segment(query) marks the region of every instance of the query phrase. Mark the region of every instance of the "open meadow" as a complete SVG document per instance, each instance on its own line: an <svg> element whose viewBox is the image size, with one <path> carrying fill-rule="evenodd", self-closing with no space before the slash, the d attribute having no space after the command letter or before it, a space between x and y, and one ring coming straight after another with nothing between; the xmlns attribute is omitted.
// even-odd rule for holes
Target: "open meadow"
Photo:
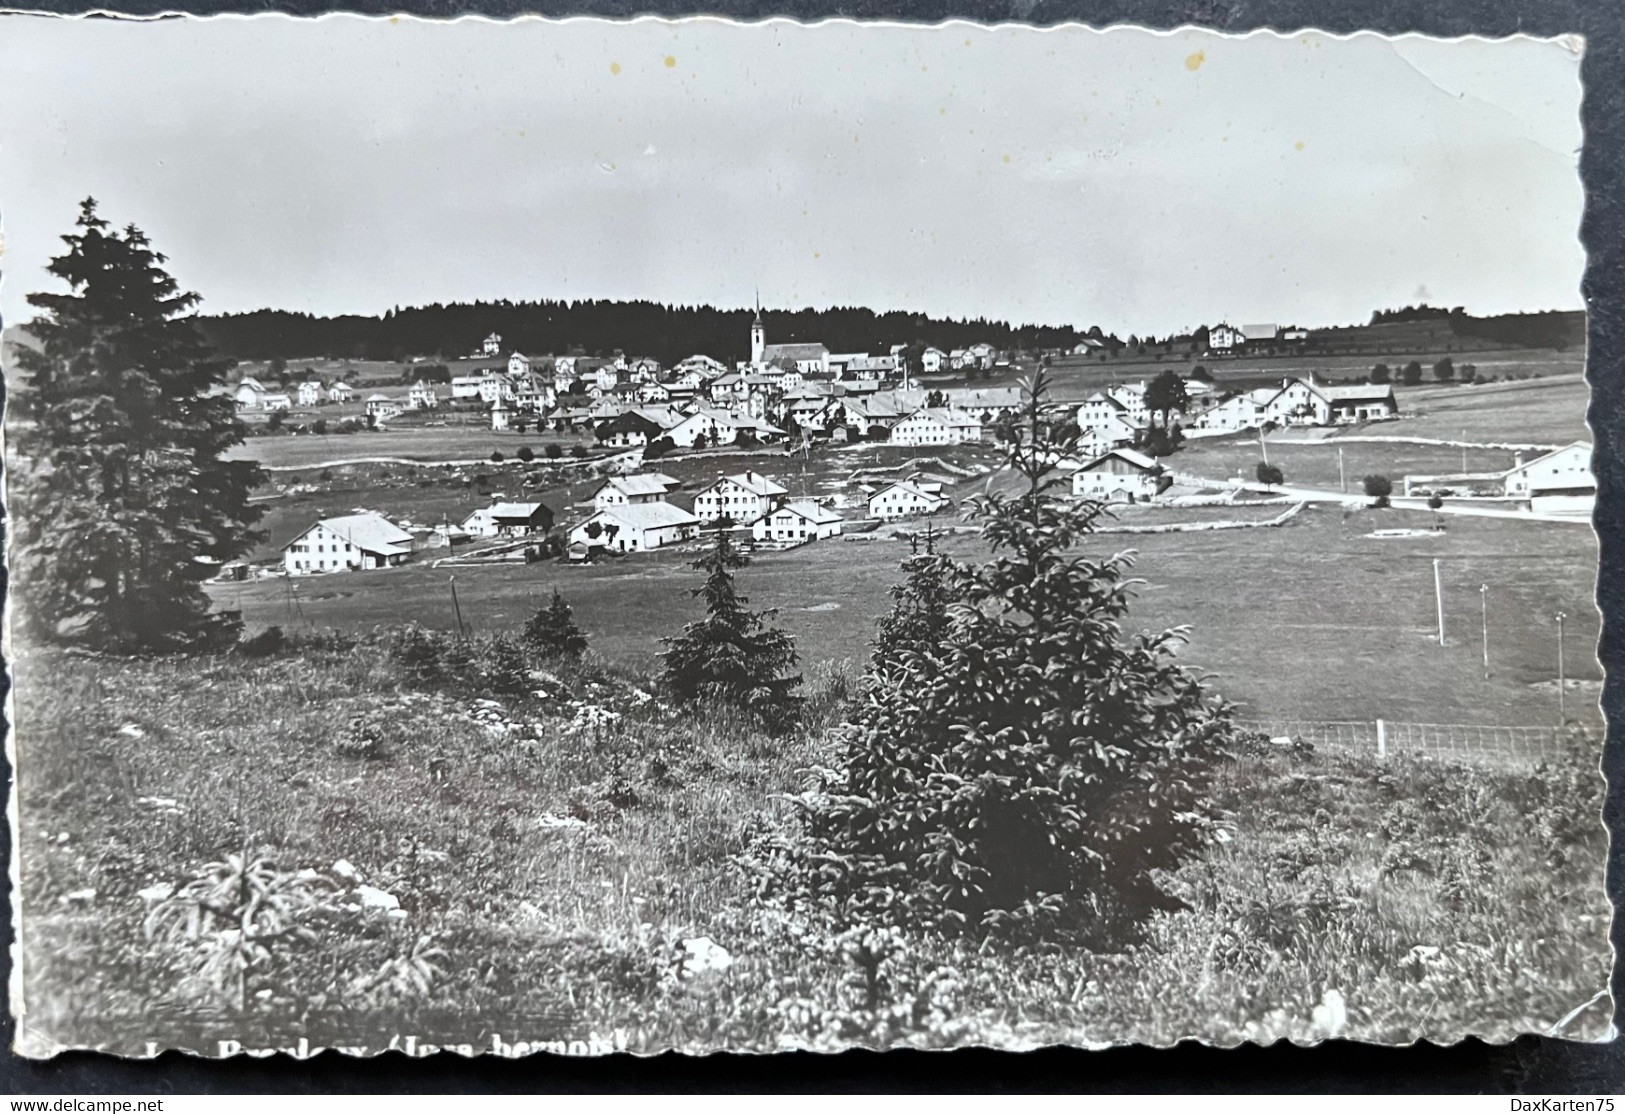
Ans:
<svg viewBox="0 0 1625 1114"><path fill-rule="evenodd" d="M426 1039L471 1050L690 1051L993 1044L1014 1049L1055 1043L1357 1039L1505 1040L1565 1022L1563 1036L1596 1040L1607 1028L1608 924L1594 739L1532 772L1277 751L1256 742L1221 765L1212 788L1224 827L1166 881L1180 907L1153 914L1136 939L1106 949L978 947L972 939L811 929L758 895L761 841L786 821L773 795L800 789L804 767L829 760L829 734L852 690L829 670L814 670L808 726L771 740L734 715L678 717L640 692L647 679L594 665L548 674L537 694L505 695L499 674L426 673L434 663L393 637L298 644L264 656L116 661L28 650L16 661L18 725L31 742L20 780L24 1050L43 1056L63 1042L133 1055L168 1046L217 1054L228 1039L249 1047L407 1049ZM218 885L246 866L299 931L238 946L230 933L188 937L166 911L176 887ZM603 599L581 593L586 618L605 615Z"/></svg>
<svg viewBox="0 0 1625 1114"><path fill-rule="evenodd" d="M1099 554L1135 548L1143 584L1129 620L1137 630L1190 625L1186 663L1217 675L1217 688L1253 718L1543 725L1555 722L1555 611L1567 610L1568 676L1597 683L1596 540L1588 526L1455 517L1443 533L1407 538L1370 538L1376 529L1432 526L1430 513L1312 506L1282 527L1210 532L1095 536L1085 548ZM454 575L463 619L476 632L509 629L527 617L556 586L568 597L599 653L627 667L648 668L665 637L701 613L686 591L699 583L690 546L578 567L555 562L513 566L403 569L210 586L218 607L241 610L251 628L362 630L408 620L455 630L449 576ZM907 543L855 536L757 556L739 584L755 605L777 607L806 664L858 662L897 582ZM1489 584L1492 677L1481 677L1479 585ZM1446 598L1447 644L1436 646L1433 566L1441 558ZM971 557L983 550L980 540L960 534L941 542L947 553ZM1595 687L1569 705L1594 706ZM1188 514L1237 517L1230 508ZM1124 510L1119 522L1134 523L1136 511Z"/></svg>

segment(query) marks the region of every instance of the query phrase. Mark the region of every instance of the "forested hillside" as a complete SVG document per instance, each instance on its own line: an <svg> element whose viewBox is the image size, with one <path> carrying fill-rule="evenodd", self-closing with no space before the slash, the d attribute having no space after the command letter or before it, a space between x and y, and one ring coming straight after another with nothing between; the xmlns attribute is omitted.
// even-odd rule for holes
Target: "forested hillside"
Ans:
<svg viewBox="0 0 1625 1114"><path fill-rule="evenodd" d="M198 318L209 340L226 355L245 360L293 359L322 356L359 359L396 359L413 355L452 357L476 351L487 333L500 333L504 350L557 355L575 350L592 356L620 350L630 355L651 356L669 364L699 351L728 362L747 357L752 311L665 305L648 302L544 302L435 305L394 310L380 317L347 316L327 317L273 310ZM1009 324L985 320L948 320L901 312L877 313L867 308L763 312L769 343L820 341L836 352L883 351L891 345L918 341L949 349L984 341L1001 348L1071 347L1083 334L1075 328Z"/></svg>

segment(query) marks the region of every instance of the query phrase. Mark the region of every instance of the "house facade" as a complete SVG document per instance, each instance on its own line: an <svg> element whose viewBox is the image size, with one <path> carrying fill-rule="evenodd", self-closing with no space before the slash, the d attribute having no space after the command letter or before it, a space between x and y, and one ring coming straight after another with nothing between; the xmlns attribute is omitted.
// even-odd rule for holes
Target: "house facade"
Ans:
<svg viewBox="0 0 1625 1114"><path fill-rule="evenodd" d="M842 530L842 518L833 511L809 500L800 500L787 503L752 523L752 536L758 542L799 544L839 535Z"/></svg>
<svg viewBox="0 0 1625 1114"><path fill-rule="evenodd" d="M283 568L290 576L350 570L385 568L405 563L411 554L412 535L381 516L371 512L319 520L283 547Z"/></svg>
<svg viewBox="0 0 1625 1114"><path fill-rule="evenodd" d="M1073 494L1078 497L1103 502L1140 502L1154 497L1161 488L1163 469L1155 460L1132 449L1115 448L1083 464L1073 475Z"/></svg>
<svg viewBox="0 0 1625 1114"><path fill-rule="evenodd" d="M597 511L570 532L570 543L590 551L595 548L624 553L652 550L692 538L698 530L701 521L693 514L665 501L607 507Z"/></svg>
<svg viewBox="0 0 1625 1114"><path fill-rule="evenodd" d="M1595 502L1596 482L1590 466L1594 448L1591 443L1579 441L1526 462L1520 460L1503 475L1503 490L1506 497L1520 499L1550 498L1562 495L1586 497Z"/></svg>
<svg viewBox="0 0 1625 1114"><path fill-rule="evenodd" d="M726 518L738 523L750 523L770 513L785 501L787 490L769 477L751 471L720 478L696 494L694 512L700 522L707 523Z"/></svg>
<svg viewBox="0 0 1625 1114"><path fill-rule="evenodd" d="M440 399L434 387L425 381L420 381L410 389L408 397L408 406L413 409L430 409L438 407Z"/></svg>
<svg viewBox="0 0 1625 1114"><path fill-rule="evenodd" d="M319 405L323 396L323 386L320 382L312 380L300 383L297 389L298 404L302 407L307 407Z"/></svg>
<svg viewBox="0 0 1625 1114"><path fill-rule="evenodd" d="M973 415L947 408L928 408L919 410L896 423L891 430L890 439L893 443L906 446L946 445L979 442L982 438L981 420Z"/></svg>
<svg viewBox="0 0 1625 1114"><path fill-rule="evenodd" d="M948 506L948 499L940 493L940 485L919 483L908 481L896 481L876 491L869 499L869 513L871 518L891 520L933 513Z"/></svg>
<svg viewBox="0 0 1625 1114"><path fill-rule="evenodd" d="M631 475L610 477L593 493L594 510L603 511L614 507L665 501L668 494L679 486L677 480L660 473L641 473Z"/></svg>

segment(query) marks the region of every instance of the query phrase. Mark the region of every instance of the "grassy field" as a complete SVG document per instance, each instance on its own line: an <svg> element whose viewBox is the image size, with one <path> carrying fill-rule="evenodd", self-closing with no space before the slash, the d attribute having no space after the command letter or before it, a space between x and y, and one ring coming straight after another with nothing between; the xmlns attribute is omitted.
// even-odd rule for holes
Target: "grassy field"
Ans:
<svg viewBox="0 0 1625 1114"><path fill-rule="evenodd" d="M1221 359L1181 354L1104 362L1068 356L1055 360L1050 369L1055 381L1054 398L1058 401L1080 401L1095 390L1112 383L1148 380L1167 368L1188 376L1199 364L1224 388L1241 389L1274 383L1283 378L1314 375L1333 381L1366 377L1377 362L1385 363L1395 372L1413 357L1423 363L1430 381L1434 363L1444 352L1401 357L1368 355L1325 355L1240 356ZM1542 376L1576 376L1584 370L1584 353L1515 349L1451 354L1457 364L1473 362L1482 377ZM988 385L1009 386L1018 384L1023 368L1012 367L997 370Z"/></svg>
<svg viewBox="0 0 1625 1114"><path fill-rule="evenodd" d="M590 439L555 433L494 431L483 425L461 424L399 428L343 434L281 434L251 437L227 455L235 459L251 459L271 468L318 468L329 461L385 457L427 462L454 460L487 460L494 451L512 458L521 446L527 445L540 456L548 443L559 444L566 453L575 445L591 446Z"/></svg>
<svg viewBox="0 0 1625 1114"><path fill-rule="evenodd" d="M1592 438L1586 421L1590 393L1582 375L1575 373L1511 383L1496 383L1470 386L1400 388L1396 393L1404 418L1370 432L1394 432L1402 435L1487 442L1522 442L1560 444Z"/></svg>
<svg viewBox="0 0 1625 1114"><path fill-rule="evenodd" d="M377 644L254 658L126 662L23 652L14 664L19 738L23 1049L38 1055L72 1044L141 1055L146 1041L214 1053L226 1037L254 1047L386 1046L392 1038L481 1049L518 1042L582 1041L581 1050L835 1049L847 1044L1034 1047L1049 1043L1310 1040L1330 1035L1386 1042L1504 1039L1548 1028L1607 985L1610 960L1595 749L1538 772L1510 774L1396 760L1385 766L1331 756L1243 755L1218 772L1214 802L1229 814L1225 835L1168 880L1186 908L1153 916L1141 939L1116 950L982 948L931 937L888 936L867 984L854 960L858 940L794 921L756 899L753 874L736 859L756 834L781 825L769 796L800 787L797 769L828 758L822 725L840 710L828 677L813 686L818 721L806 733L771 741L729 720L678 720L636 699L637 677L568 673L546 681L547 698L501 698L494 728L471 716L472 691L422 685ZM307 935L263 938L264 952L241 970L236 937L215 927L194 938L144 930L168 892L244 849L265 868ZM1596 1040L1608 1025L1606 999L1574 1017L1563 1035ZM684 959L698 937L729 954L726 970L697 969ZM623 713L605 728L586 728L567 695ZM1316 1020L1315 1007L1336 993L1347 1017Z"/></svg>
<svg viewBox="0 0 1625 1114"><path fill-rule="evenodd" d="M1589 528L1493 519L1451 518L1443 535L1400 539L1367 537L1377 528L1432 526L1429 513L1311 507L1282 528L1154 535L1102 535L1087 547L1097 553L1135 548L1144 580L1130 622L1147 630L1189 624L1188 663L1217 674L1220 691L1258 717L1542 725L1555 721L1555 611L1567 610L1568 675L1597 682L1596 540ZM664 637L699 613L685 591L698 583L690 552L670 550L579 568L556 563L455 569L464 620L481 632L511 628L556 586L570 599L599 653L628 667L647 668ZM807 663L861 659L908 547L898 541L833 539L792 551L759 555L740 583L756 605L776 607ZM360 629L411 619L448 630L455 626L447 569L412 568L212 587L217 606L240 609L251 626ZM1480 662L1478 586L1490 585L1492 678L1484 681ZM1436 646L1432 561L1441 557L1447 609L1447 645ZM955 536L944 543L949 552L972 558L983 550L974 536Z"/></svg>

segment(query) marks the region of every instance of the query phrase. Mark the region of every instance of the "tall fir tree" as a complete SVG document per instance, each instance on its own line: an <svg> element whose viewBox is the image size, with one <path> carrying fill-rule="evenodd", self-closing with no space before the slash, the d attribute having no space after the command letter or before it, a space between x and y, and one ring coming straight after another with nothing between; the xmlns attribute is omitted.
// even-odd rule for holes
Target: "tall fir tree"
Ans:
<svg viewBox="0 0 1625 1114"><path fill-rule="evenodd" d="M710 701L754 715L769 731L786 732L800 720L804 698L795 692L803 678L790 672L798 660L791 635L766 623L775 612L748 610L748 598L736 592L733 571L749 566L749 558L734 545L727 521L718 524L712 548L692 565L708 574L693 594L705 601L706 617L687 625L681 635L661 640L668 647L663 653L662 686L678 704L693 707Z"/></svg>
<svg viewBox="0 0 1625 1114"><path fill-rule="evenodd" d="M17 363L24 376L13 394L12 436L19 457L10 491L14 503L13 572L19 617L39 636L118 651L170 650L234 636L233 616L212 615L200 582L259 539L253 527L264 511L248 503L249 492L263 477L256 463L221 459L245 435L230 394L209 390L221 382L224 364L213 359L189 316L199 296L180 291L145 234L133 226L114 232L87 198L64 252L47 267L70 292L30 294L28 301L41 312L27 327L39 347L20 349Z"/></svg>
<svg viewBox="0 0 1625 1114"><path fill-rule="evenodd" d="M574 661L581 658L588 646L587 638L574 621L572 608L555 587L548 603L539 608L525 626L523 632L524 641L542 656L561 658Z"/></svg>
<svg viewBox="0 0 1625 1114"><path fill-rule="evenodd" d="M1029 384L1026 412L1006 447L1010 468L1027 482L1017 494L990 493L967 502L992 553L979 565L931 558L915 569L895 619L880 628L892 645L872 663L861 701L810 791L800 796L801 826L775 862L786 893L841 922L908 924L951 932L1118 944L1153 910L1171 905L1157 879L1202 847L1216 818L1210 802L1210 779L1233 734L1227 707L1173 657L1181 632L1131 636L1122 629L1129 602L1131 555L1093 556L1079 551L1104 507L1067 496L1057 462L1077 452L1076 441L1057 441L1041 414L1047 378L1040 371ZM951 598L930 603L910 598L926 586Z"/></svg>

